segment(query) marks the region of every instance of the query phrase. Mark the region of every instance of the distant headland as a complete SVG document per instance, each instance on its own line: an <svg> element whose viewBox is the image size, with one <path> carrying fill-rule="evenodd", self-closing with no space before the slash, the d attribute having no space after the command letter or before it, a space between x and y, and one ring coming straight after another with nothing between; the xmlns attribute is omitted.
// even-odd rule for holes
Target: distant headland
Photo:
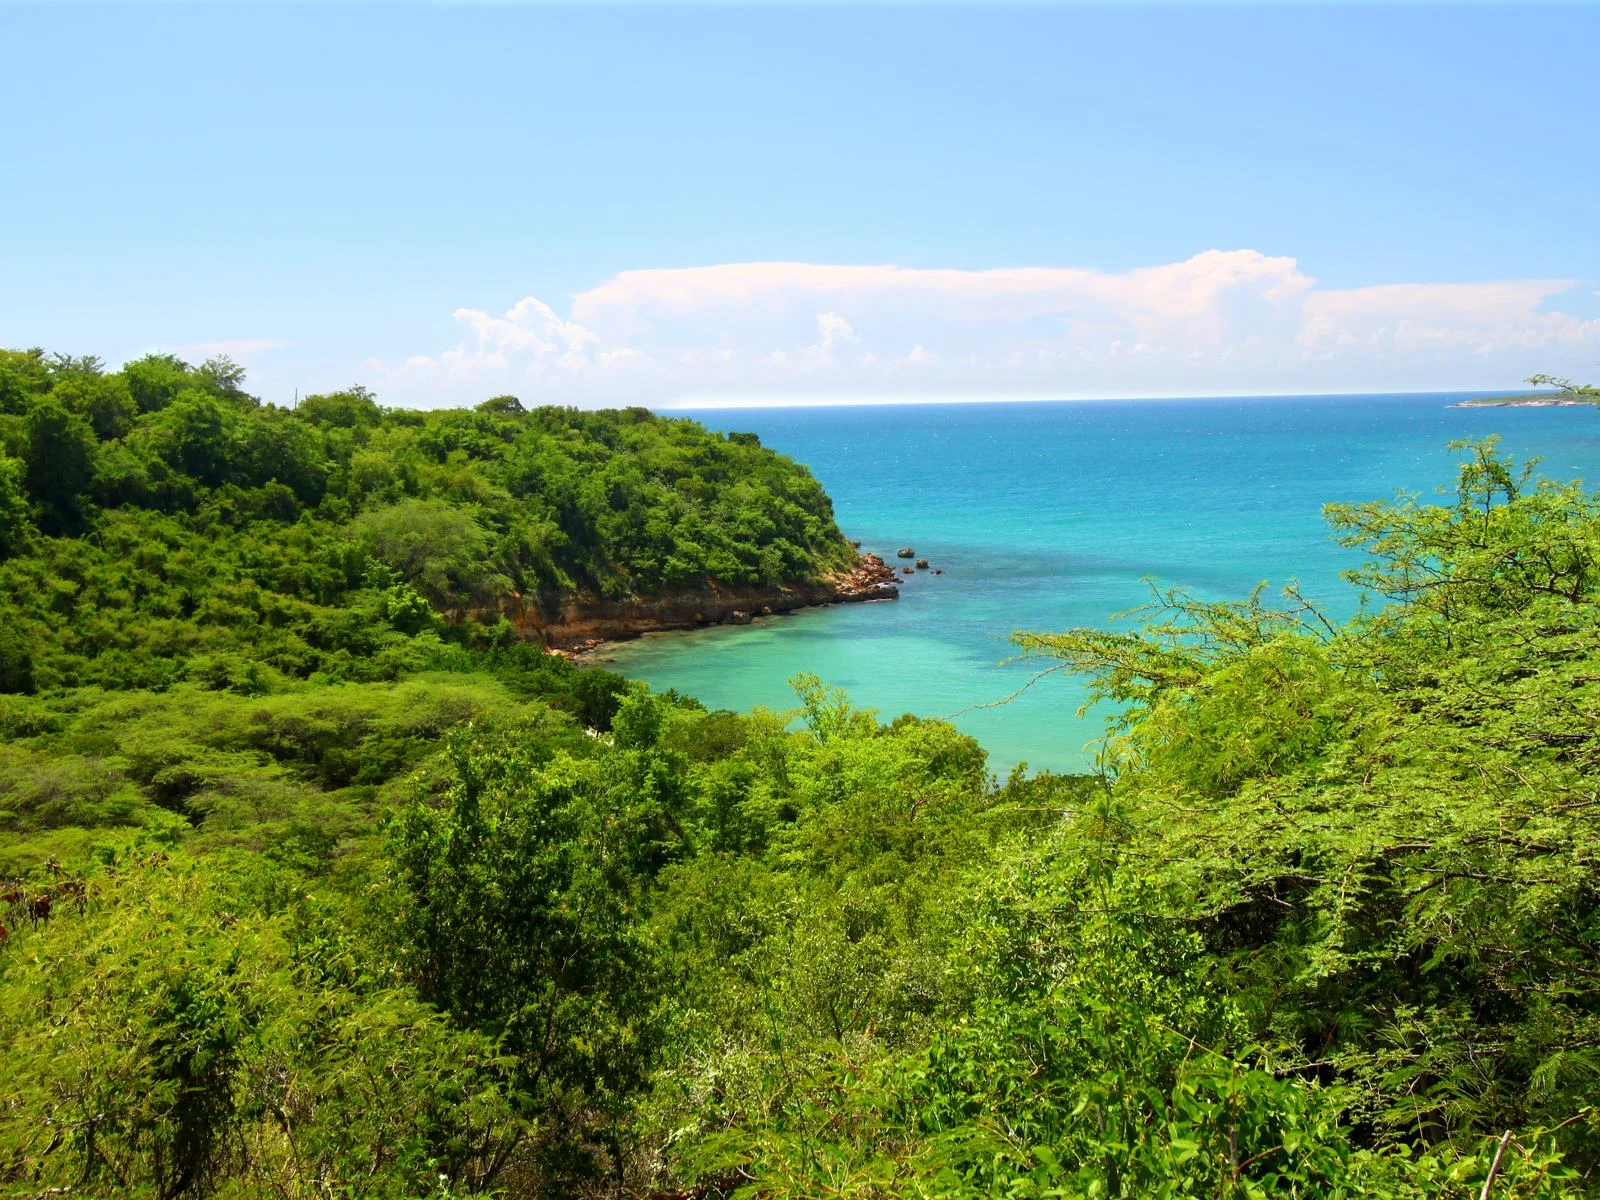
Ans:
<svg viewBox="0 0 1600 1200"><path fill-rule="evenodd" d="M1498 407L1563 407L1600 405L1600 398L1560 392L1540 392L1463 400L1448 406L1455 408Z"/></svg>
<svg viewBox="0 0 1600 1200"><path fill-rule="evenodd" d="M1451 407L1563 407L1600 404L1600 388L1575 383L1569 379L1539 373L1524 381L1531 386L1548 390L1533 391L1459 402Z"/></svg>

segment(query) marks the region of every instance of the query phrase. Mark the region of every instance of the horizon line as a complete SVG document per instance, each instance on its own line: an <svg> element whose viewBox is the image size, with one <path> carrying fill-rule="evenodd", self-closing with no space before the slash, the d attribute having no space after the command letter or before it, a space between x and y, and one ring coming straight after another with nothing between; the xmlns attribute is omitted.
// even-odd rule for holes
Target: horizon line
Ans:
<svg viewBox="0 0 1600 1200"><path fill-rule="evenodd" d="M1520 389L1480 388L1359 389L1346 391L1282 391L1154 393L1130 395L1065 395L1043 394L983 395L877 395L761 397L687 397L645 407L660 412L717 410L749 410L791 408L822 408L1000 404L1011 403L1097 403L1229 399L1301 399L1369 396L1512 396L1559 395L1559 389L1525 387Z"/></svg>

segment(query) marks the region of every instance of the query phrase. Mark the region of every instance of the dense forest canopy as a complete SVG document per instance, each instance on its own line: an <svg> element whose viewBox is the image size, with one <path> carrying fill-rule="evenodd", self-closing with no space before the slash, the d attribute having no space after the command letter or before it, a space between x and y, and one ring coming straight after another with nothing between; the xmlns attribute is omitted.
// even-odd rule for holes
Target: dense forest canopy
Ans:
<svg viewBox="0 0 1600 1200"><path fill-rule="evenodd" d="M545 576L511 551L517 520L577 521L536 488L514 491L518 462L630 481L675 513L719 514L720 527L786 528L788 505L821 522L804 569L823 569L837 546L825 499L783 459L642 414L517 413L507 400L473 413L384 414L360 393L305 401L293 414L230 398L228 371L148 359L117 374L24 354L6 361L8 693L0 695L0 1063L0 1196L297 1197L1539 1197L1600 1192L1600 837L1600 495L1540 478L1483 443L1469 446L1453 496L1329 507L1335 534L1365 554L1363 615L1336 625L1297 593L1213 604L1165 591L1143 630L1020 633L1023 651L1090 676L1114 715L1097 775L992 777L981 746L944 722L866 713L813 677L797 676L794 712L715 713L442 614L472 573L561 587L665 585L658 543L602 532L610 496L597 497L594 563L565 541ZM459 556L432 578L394 544L434 520L461 523L419 557ZM732 508L697 483L731 466L754 490ZM265 461L323 464L315 498ZM228 430L218 457L194 450L193 428Z"/></svg>
<svg viewBox="0 0 1600 1200"><path fill-rule="evenodd" d="M364 389L304 397L292 410L263 404L245 392L242 370L223 359L193 367L169 355L151 355L108 373L97 359L0 350L0 600L8 619L0 640L0 691L67 685L154 686L237 670L351 679L391 678L427 658L412 640L433 624L430 608L450 618L476 617L460 634L483 641L510 637L503 615L551 609L567 598L647 596L678 589L815 581L852 564L854 555L835 524L830 501L809 472L743 433L726 437L640 409L599 412L523 406L506 395L467 410L386 410Z"/></svg>

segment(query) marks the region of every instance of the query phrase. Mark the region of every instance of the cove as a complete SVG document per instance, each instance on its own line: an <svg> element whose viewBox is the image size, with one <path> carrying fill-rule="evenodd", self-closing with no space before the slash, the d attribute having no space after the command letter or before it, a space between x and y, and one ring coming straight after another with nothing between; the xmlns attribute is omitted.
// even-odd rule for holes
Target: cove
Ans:
<svg viewBox="0 0 1600 1200"><path fill-rule="evenodd" d="M950 719L984 743L999 774L1018 764L1063 771L1090 769L1105 713L1076 714L1085 697L1083 684L1059 671L1034 682L1042 663L1011 662L1010 631L1110 625L1114 615L1150 601L1150 579L1210 599L1240 598L1263 580L1274 589L1293 578L1336 619L1356 612L1357 594L1339 575L1360 557L1333 544L1320 514L1323 503L1391 497L1400 487L1428 495L1454 477L1453 439L1500 434L1504 451L1543 457L1542 473L1564 480L1600 475L1600 413L1587 408L1457 408L1467 394L1428 394L700 410L689 414L715 430L755 432L765 444L808 465L832 497L841 529L899 567L894 551L909 545L944 573L905 576L900 600L806 610L741 626L661 634L606 646L588 660L700 699L710 708L794 707L787 678L804 670L847 690L853 702L889 719L903 712Z"/></svg>

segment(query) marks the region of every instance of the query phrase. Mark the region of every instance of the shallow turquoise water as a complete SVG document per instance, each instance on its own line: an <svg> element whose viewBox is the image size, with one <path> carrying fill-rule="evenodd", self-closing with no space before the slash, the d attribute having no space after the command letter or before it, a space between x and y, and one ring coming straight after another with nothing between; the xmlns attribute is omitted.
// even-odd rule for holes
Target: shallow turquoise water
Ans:
<svg viewBox="0 0 1600 1200"><path fill-rule="evenodd" d="M950 717L984 743L999 773L1019 762L1057 770L1084 769L1105 715L1074 716L1084 697L1081 683L1058 672L1001 707L982 709L1028 683L1038 665L1008 663L1010 631L1096 625L1149 599L1148 577L1213 598L1240 597L1264 579L1275 587L1292 577L1337 616L1353 611L1356 593L1338 575L1357 559L1331 542L1319 513L1323 502L1388 497L1398 487L1428 492L1454 477L1448 439L1500 432L1507 451L1545 456L1544 471L1561 479L1600 477L1600 413L1581 408L1465 409L1448 407L1458 395L1433 395L945 405L707 411L691 414L713 429L756 431L765 444L808 464L835 501L840 527L886 558L908 544L945 571L907 578L898 601L836 606L729 627L647 637L606 649L602 660L627 674L698 697L712 708L792 707L788 677L809 670L887 718L903 712Z"/></svg>

